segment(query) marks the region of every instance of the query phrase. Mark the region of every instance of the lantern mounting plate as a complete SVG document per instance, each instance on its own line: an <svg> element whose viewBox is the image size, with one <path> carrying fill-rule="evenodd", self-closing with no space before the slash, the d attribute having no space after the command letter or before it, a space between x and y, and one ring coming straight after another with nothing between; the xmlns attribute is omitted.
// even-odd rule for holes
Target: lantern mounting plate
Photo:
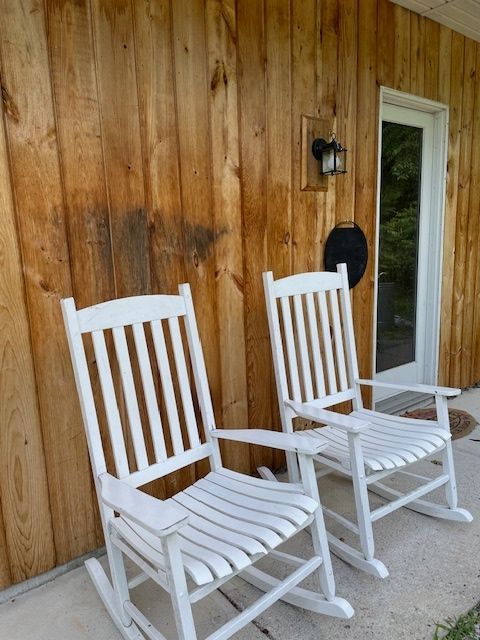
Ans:
<svg viewBox="0 0 480 640"><path fill-rule="evenodd" d="M315 139L320 138L324 138L331 128L332 123L328 120L310 116L302 115L301 128L301 138L302 142L301 149L301 190L306 191L328 191L328 176L320 174L318 162L312 154L312 144Z"/></svg>

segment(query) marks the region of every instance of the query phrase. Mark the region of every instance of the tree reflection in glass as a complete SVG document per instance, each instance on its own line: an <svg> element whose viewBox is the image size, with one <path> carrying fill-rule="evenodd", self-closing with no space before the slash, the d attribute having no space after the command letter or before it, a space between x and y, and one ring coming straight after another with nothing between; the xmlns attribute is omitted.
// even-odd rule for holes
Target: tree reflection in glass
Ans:
<svg viewBox="0 0 480 640"><path fill-rule="evenodd" d="M415 360L415 331L419 217L422 141L423 129L396 123L382 122L382 145L378 285L377 330L377 352L376 371L381 372Z"/></svg>

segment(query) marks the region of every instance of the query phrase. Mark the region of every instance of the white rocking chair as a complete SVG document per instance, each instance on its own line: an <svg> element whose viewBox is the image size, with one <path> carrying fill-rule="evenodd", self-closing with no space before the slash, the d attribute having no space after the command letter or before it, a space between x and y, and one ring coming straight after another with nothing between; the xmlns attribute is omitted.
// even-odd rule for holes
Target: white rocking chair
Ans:
<svg viewBox="0 0 480 640"><path fill-rule="evenodd" d="M349 619L354 613L348 602L335 596L335 585L312 457L325 447L324 442L258 429L217 430L189 286L181 284L179 296L155 295L114 300L77 311L72 297L61 302L86 432L104 532L111 578L107 575L97 560L89 559L85 564L104 604L125 640L166 639L135 605L129 592L149 578L169 592L179 639L197 639L191 606L237 574L267 593L207 638L220 640L228 638L279 599L315 612ZM283 449L298 458L301 484L273 483L223 468L218 440L225 439ZM140 491L138 487L206 458L210 461L211 473L164 502ZM108 472L84 344L84 334L91 334L108 430L115 471ZM278 546L309 525L315 554L307 560L276 550ZM253 566L256 561L268 554L293 567L293 572L281 581ZM189 379L188 357L191 365L203 424L204 443L199 433ZM319 590L312 591L296 586L315 571ZM126 555L141 571L128 581L124 565ZM142 423L137 387L141 387L148 425ZM156 366L152 367L148 343L152 340ZM146 444L147 429L151 438L152 452ZM106 348L112 334L114 350ZM135 379L134 370L139 370L141 383ZM121 406L129 419L121 420ZM121 379L121 389L115 389L116 380ZM131 441L133 453L125 444Z"/></svg>
<svg viewBox="0 0 480 640"><path fill-rule="evenodd" d="M339 264L336 273L324 272L299 274L274 281L272 272L264 273L264 284L282 427L286 433L293 433L293 418L299 417L327 426L298 432L307 441L327 442L328 446L314 458L321 465L317 477L337 472L352 479L357 517L356 523L333 510L324 507L324 514L359 536L361 552L329 533L328 537L331 551L355 567L382 578L389 575L385 565L374 557L374 541L372 524L380 518L403 506L426 515L469 523L473 518L468 511L458 508L447 401L447 396L459 395L460 390L426 385L395 385L359 378L346 264ZM387 387L432 394L436 398L437 422L393 416L363 408L360 385ZM443 467L441 475L433 479L406 471L408 466L431 455L441 454ZM381 482L393 473L398 473L420 484L412 491L401 493ZM419 498L444 484L447 506L441 505ZM388 500L386 504L374 510L369 507L368 489ZM353 410L348 416L325 409L346 401L352 401ZM297 482L298 468L295 460L287 452L287 462L290 482ZM260 469L261 476L273 478L267 469ZM278 300L280 300L282 324L279 317Z"/></svg>

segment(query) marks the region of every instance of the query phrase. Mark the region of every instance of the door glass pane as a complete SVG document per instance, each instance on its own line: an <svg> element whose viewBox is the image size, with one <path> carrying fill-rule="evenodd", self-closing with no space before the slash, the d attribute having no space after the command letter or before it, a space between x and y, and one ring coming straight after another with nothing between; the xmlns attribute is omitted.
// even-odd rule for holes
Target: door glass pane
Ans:
<svg viewBox="0 0 480 640"><path fill-rule="evenodd" d="M422 143L423 129L415 127L383 121L382 128L379 252L378 285L376 372L381 372L411 362L415 360L415 335L417 267Z"/></svg>

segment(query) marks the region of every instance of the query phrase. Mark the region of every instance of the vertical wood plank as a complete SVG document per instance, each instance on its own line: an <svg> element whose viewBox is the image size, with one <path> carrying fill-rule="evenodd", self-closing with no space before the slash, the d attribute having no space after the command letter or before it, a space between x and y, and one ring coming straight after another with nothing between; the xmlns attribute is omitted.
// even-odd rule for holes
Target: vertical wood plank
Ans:
<svg viewBox="0 0 480 640"><path fill-rule="evenodd" d="M111 213L111 231L116 290L118 296L144 294L150 291L149 245L148 222L145 201L140 135L139 115L134 54L133 21L130 0L122 0L112 3L107 0L92 0L96 69L106 181Z"/></svg>
<svg viewBox="0 0 480 640"><path fill-rule="evenodd" d="M71 1L59 0L50 0L47 5L47 25L58 137L65 202L75 300L78 308L115 298L114 276L111 250L109 214L104 172L98 99L96 84L90 8L86 0Z"/></svg>
<svg viewBox="0 0 480 640"><path fill-rule="evenodd" d="M471 267L474 248L473 241L474 221L469 220L469 204L473 121L474 115L476 50L475 42L469 39L464 39L463 93L462 98L458 184L457 210L455 240L455 284L453 293L451 321L452 325L451 348L453 355L451 362L451 377L456 381L454 385L466 386L471 364L471 336L463 332L463 323L466 318L468 303L467 295L471 293Z"/></svg>
<svg viewBox="0 0 480 640"><path fill-rule="evenodd" d="M63 199L51 88L43 6L29 0L23 2L3 0L0 9L1 56L4 87L12 102L7 112L6 125L11 161L12 178L15 186L17 216L26 280L27 297L46 462L57 562L61 563L96 546L97 537L85 440L76 393L60 310L59 299L72 293Z"/></svg>
<svg viewBox="0 0 480 640"><path fill-rule="evenodd" d="M266 55L267 59L266 78L266 110L268 119L267 136L267 201L268 269L273 271L275 278L280 278L290 274L292 269L292 159L291 137L285 133L292 128L292 88L290 47L291 29L290 0L265 0ZM294 185L294 190L298 189L298 185Z"/></svg>
<svg viewBox="0 0 480 640"><path fill-rule="evenodd" d="M440 48L440 31L441 25L428 19L423 19L425 26L425 49L424 88L424 93L425 97L434 100L438 100L439 96L438 83L440 58L445 56L445 52Z"/></svg>
<svg viewBox="0 0 480 640"><path fill-rule="evenodd" d="M423 96L424 92L425 74L425 19L419 15L411 12L410 15L410 92L415 95Z"/></svg>
<svg viewBox="0 0 480 640"><path fill-rule="evenodd" d="M449 183L453 171L451 142L452 120L452 106L450 98L452 41L452 31L445 27L441 26L439 40L443 54L439 59L438 84L439 100L450 106L449 119L448 150L446 197L445 204L443 250L442 279L440 322L439 376L439 384L449 384L450 348L451 324L451 308L453 281L455 238L455 218L456 212L452 207L452 203L448 196L450 190ZM453 112L454 120L457 114Z"/></svg>
<svg viewBox="0 0 480 640"><path fill-rule="evenodd" d="M338 49L341 40L338 33L339 27L339 6L337 2L324 2L317 0L317 35L316 60L316 110L319 117L330 122L333 130L337 130L337 88L338 66L339 62ZM318 194L313 270L324 270L324 247L327 238L336 221L336 192L337 184L335 176L328 179L328 192ZM339 134L339 139L347 148L350 142L344 141Z"/></svg>
<svg viewBox="0 0 480 640"><path fill-rule="evenodd" d="M234 0L207 0L206 12L207 49L208 53L209 113L212 151L213 214L216 240L215 250L216 305L217 309L222 399L221 426L231 428L248 426L247 383L245 352L243 262L241 202L239 158L239 138L236 40L237 36L235 5ZM227 466L243 472L250 471L249 445L224 443L223 458Z"/></svg>
<svg viewBox="0 0 480 640"><path fill-rule="evenodd" d="M395 35L394 44L394 88L406 92L410 92L410 12L406 9L398 5L394 5L394 12Z"/></svg>
<svg viewBox="0 0 480 640"><path fill-rule="evenodd" d="M379 86L394 87L395 68L394 55L395 49L392 45L395 41L395 5L389 0L378 0L377 5L377 80Z"/></svg>
<svg viewBox="0 0 480 640"><path fill-rule="evenodd" d="M243 222L245 324L249 427L270 427L272 412L272 377L271 354L261 275L267 266L266 153L266 128L265 47L263 3L252 0L246 0L237 4L237 39L239 96L241 180ZM254 449L252 459L254 466L261 459L268 465L273 461L272 454Z"/></svg>
<svg viewBox="0 0 480 640"><path fill-rule="evenodd" d="M214 253L215 233L212 201L210 132L208 106L204 9L202 0L179 0L172 3L173 45L175 63L176 97L179 142L182 207L185 218L184 236L186 259L186 276L192 287L194 300L201 311L198 315L199 332L202 339L214 406L217 411L220 405L221 387L219 372L219 357L217 335L217 321L215 313L215 264Z"/></svg>
<svg viewBox="0 0 480 640"><path fill-rule="evenodd" d="M475 284L473 296L471 300L471 304L473 308L472 333L473 337L472 354L472 366L469 383L475 383L480 380L480 260L477 253L475 256ZM474 120L472 140L472 151L471 166L472 168L470 190L470 216L474 216L477 223L477 243L480 232L478 221L478 204L480 201L480 118L476 117ZM478 114L480 110L480 43L476 43L476 75L475 98L474 113Z"/></svg>
<svg viewBox="0 0 480 640"><path fill-rule="evenodd" d="M78 308L115 298L115 282L111 249L109 209L105 181L99 110L95 70L90 6L87 0L73 1L53 0L47 3L47 31L49 46L52 84L55 107L61 172L65 197L66 217L74 295ZM92 380L95 396L99 401L101 392L96 377ZM101 522L97 518L98 544L102 544ZM94 359L92 350L87 347L87 359L92 363Z"/></svg>
<svg viewBox="0 0 480 640"><path fill-rule="evenodd" d="M359 364L361 375L372 377L372 323L374 251L376 198L377 151L378 91L376 81L376 49L375 45L377 24L376 6L367 0L360 0L358 7L358 74L357 113L355 206L356 212L356 220L365 233L368 245L369 258L365 274L353 291ZM363 160L369 158L368 163Z"/></svg>
<svg viewBox="0 0 480 640"><path fill-rule="evenodd" d="M179 157L173 60L173 45L171 31L171 13L170 0L144 0L133 3L134 13L136 70L146 199L151 236L150 266L153 292L168 292L177 293L177 284L186 281L183 232L184 220L181 203L179 169Z"/></svg>
<svg viewBox="0 0 480 640"><path fill-rule="evenodd" d="M348 172L333 179L335 183L336 195L336 222L355 219L355 167L356 163L351 161L355 153L356 142L357 86L357 50L358 36L357 31L358 25L357 4L356 0L347 0L338 4L339 10L338 18L339 24L338 69L337 94L337 133L339 141L351 152L347 152Z"/></svg>
<svg viewBox="0 0 480 640"><path fill-rule="evenodd" d="M275 278L283 277L292 273L292 241L293 237L292 220L292 138L285 133L291 131L292 123L291 33L291 0L265 0L266 77L266 102L267 124L266 139L267 167L266 202L267 224L267 269L273 271ZM272 424L275 429L281 429L275 384L272 384ZM284 456L280 451L273 451L273 466L280 467L284 462ZM272 366L273 361L271 357L266 366Z"/></svg>
<svg viewBox="0 0 480 640"><path fill-rule="evenodd" d="M446 383L453 385L455 379L451 374L450 370L453 354L451 348L452 324L452 308L454 291L455 259L456 244L455 240L456 228L461 131L461 118L463 87L464 38L456 33L452 33L450 66L449 121L449 134L445 217L446 225L444 240L444 248L442 290L441 329L440 341L441 349L440 357L441 369Z"/></svg>
<svg viewBox="0 0 480 640"><path fill-rule="evenodd" d="M184 239L187 279L192 285L193 298L200 312L198 316L199 333L202 341L213 403L216 413L220 415L221 395L220 363L218 345L218 326L216 312L215 267L215 234L212 191L212 154L208 105L207 76L207 59L204 0L177 0L171 3L176 105L177 112L182 210L185 218ZM208 469L208 462L198 464L200 469Z"/></svg>
<svg viewBox="0 0 480 640"><path fill-rule="evenodd" d="M305 0L301 3L292 2L292 31L291 54L292 100L292 209L293 231L293 272L298 273L313 270L314 253L312 240L315 236L317 209L318 195L314 192L300 190L301 145L301 115L314 115L316 107L315 100L316 78L315 68L317 40L315 36L316 28L316 0ZM329 132L325 131L325 139L329 137Z"/></svg>
<svg viewBox="0 0 480 640"><path fill-rule="evenodd" d="M17 235L2 107L0 102L0 212L0 254L1 258L0 281L0 361L2 365L0 377L0 491L1 498L0 521L0 588L33 576L54 566L55 554L40 420L28 322L21 258Z"/></svg>
<svg viewBox="0 0 480 640"><path fill-rule="evenodd" d="M185 261L184 228L185 222L181 203L176 105L171 24L172 18L170 0L144 0L133 3L135 55L145 196L150 237L150 264L152 293L178 293L178 284L186 281ZM156 495L165 495L165 490L171 495L192 476L186 470L155 483Z"/></svg>

